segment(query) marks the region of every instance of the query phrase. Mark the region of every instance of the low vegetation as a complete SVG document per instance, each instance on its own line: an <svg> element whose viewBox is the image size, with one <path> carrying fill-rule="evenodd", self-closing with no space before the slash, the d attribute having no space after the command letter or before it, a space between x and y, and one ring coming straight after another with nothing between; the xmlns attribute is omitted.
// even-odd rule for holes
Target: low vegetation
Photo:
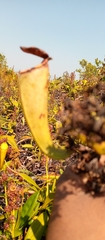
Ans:
<svg viewBox="0 0 105 240"><path fill-rule="evenodd" d="M0 239L3 240L8 239L29 240L27 239L36 240L45 239L46 232L52 207L56 185L56 181L63 172L66 166L71 163L74 155L77 157L77 149L80 149L80 146L89 147L90 151L89 154L101 155L105 154L105 103L105 95L104 91L105 85L105 67L103 62L96 59L94 65L83 59L80 63L81 68L77 70L81 76L79 80L75 80L75 73L68 74L68 72L64 72L63 76L49 81L48 94L48 117L50 133L55 145L63 144L67 148L72 150L71 156L65 160L63 159L60 161L51 159L42 152L34 140L27 125L21 106L18 83L18 75L13 69L9 69L5 56L0 53L0 223ZM93 192L100 188L98 184L98 187L90 190Z"/></svg>

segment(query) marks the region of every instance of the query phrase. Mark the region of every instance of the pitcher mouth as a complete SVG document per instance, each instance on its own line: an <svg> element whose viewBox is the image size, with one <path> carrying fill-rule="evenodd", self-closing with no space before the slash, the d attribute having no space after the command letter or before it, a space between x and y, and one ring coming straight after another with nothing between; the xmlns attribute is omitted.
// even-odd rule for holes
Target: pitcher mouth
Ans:
<svg viewBox="0 0 105 240"><path fill-rule="evenodd" d="M36 56L43 58L42 62L40 62L42 63L38 65L29 69L24 70L20 71L19 70L19 74L21 74L25 73L30 72L35 69L41 68L42 66L46 67L49 60L52 60L51 56L50 58L49 55L47 53L40 49L35 47L20 47L20 49L24 52L35 55Z"/></svg>

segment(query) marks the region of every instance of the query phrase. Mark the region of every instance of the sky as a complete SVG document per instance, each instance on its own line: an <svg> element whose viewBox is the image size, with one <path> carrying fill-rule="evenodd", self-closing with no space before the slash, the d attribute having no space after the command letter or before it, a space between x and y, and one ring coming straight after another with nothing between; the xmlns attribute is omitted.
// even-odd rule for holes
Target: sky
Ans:
<svg viewBox="0 0 105 240"><path fill-rule="evenodd" d="M53 59L49 62L50 72L52 79L55 73L57 78L58 77L62 76L65 71L72 72L79 68L79 61L84 59L92 63L94 63L95 58L98 58L103 61L105 56L105 0L45 0L0 0L0 53L6 56L7 62L10 68L14 67L16 72L38 65L42 60L42 59L33 55L27 54L20 50L20 46L30 47L33 46L40 48L47 52Z"/></svg>

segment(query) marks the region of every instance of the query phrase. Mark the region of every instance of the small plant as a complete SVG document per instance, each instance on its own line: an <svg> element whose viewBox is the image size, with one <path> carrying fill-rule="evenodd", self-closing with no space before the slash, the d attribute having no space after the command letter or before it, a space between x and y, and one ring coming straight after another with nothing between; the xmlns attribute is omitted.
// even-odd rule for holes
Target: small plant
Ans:
<svg viewBox="0 0 105 240"><path fill-rule="evenodd" d="M4 170L1 171L0 176L0 182L2 186L2 193L0 197L3 199L4 205L4 209L2 206L1 211L3 212L1 216L0 215L0 220L4 220L4 232L3 232L7 238L8 239L14 239L17 237L20 239L28 239L28 237L34 226L34 237L31 238L34 239L41 239L42 236L46 230L51 210L51 207L54 195L56 180L54 181L54 175L53 178L49 179L48 174L49 173L45 173L48 175L42 177L43 181L45 182L42 188L40 188L30 176L25 173L23 173L17 169L14 169L13 163L11 162L10 164L6 166L4 164Z"/></svg>
<svg viewBox="0 0 105 240"><path fill-rule="evenodd" d="M101 117L104 110L101 112L102 106L104 106L104 101L99 105L91 98L85 108L85 102L83 99L95 94L96 92L98 81L104 79L104 67L100 67L101 62L97 60L96 63L98 69L85 61L80 62L84 72L80 71L80 80L75 80L75 76L73 74L69 75L66 71L61 78L59 78L49 82L49 75L48 62L51 58L46 53L39 49L35 48L20 48L25 52L34 54L43 58L44 59L40 65L36 67L19 73L19 86L21 101L20 103L17 81L17 74L14 73L13 69L8 69L8 67L3 56L1 56L2 67L1 76L2 97L0 94L0 99L3 103L0 107L1 114L0 119L0 176L1 190L0 197L1 203L0 214L1 226L0 239L33 240L40 240L44 235L45 237L52 206L56 185L56 181L63 172L62 168L59 169L60 174L49 174L48 168L49 163L52 159L64 161L65 158L70 157L75 150L75 147L79 144L87 145L99 154L105 154L105 142L102 134L104 133L104 117ZM22 163L25 157L21 155L28 151L35 157L32 161L44 162L45 172L41 176L37 176L32 171L27 169ZM86 127L89 124L85 124L83 112L85 112L85 119L86 117L92 120L92 125L100 128L100 137L96 130L89 131ZM27 166L31 164L30 156L25 155L28 162ZM30 129L31 133L27 130L25 135L24 131L27 128L26 121ZM93 73L94 71L98 78L94 78ZM20 125L16 131L18 120ZM24 115L22 114L21 105L22 104ZM69 101L63 101L69 97ZM37 185L37 179L41 183ZM83 74L87 77L82 79ZM19 133L18 140L17 139L17 132ZM98 76L100 70L102 74ZM22 134L23 130L24 136L20 137ZM92 67L91 75L89 72ZM94 81L91 81L93 75ZM96 136L99 141L96 141ZM33 144L33 137L35 141ZM62 113L64 113L63 118ZM78 118L80 122L78 123Z"/></svg>
<svg viewBox="0 0 105 240"><path fill-rule="evenodd" d="M2 227L4 230L0 232L0 239L31 239L41 239L43 235L44 235L46 231L51 210L52 203L54 196L56 181L56 176L49 177L48 172L48 157L46 163L46 175L40 178L44 185L40 188L31 177L27 173L23 172L21 168L21 164L19 160L19 150L13 136L2 135L0 139L1 143L0 148L0 162L1 166L0 177L0 183L2 187L2 190L0 194L0 198L3 204L0 209L1 212L0 219L4 223ZM9 162L8 159L12 159Z"/></svg>

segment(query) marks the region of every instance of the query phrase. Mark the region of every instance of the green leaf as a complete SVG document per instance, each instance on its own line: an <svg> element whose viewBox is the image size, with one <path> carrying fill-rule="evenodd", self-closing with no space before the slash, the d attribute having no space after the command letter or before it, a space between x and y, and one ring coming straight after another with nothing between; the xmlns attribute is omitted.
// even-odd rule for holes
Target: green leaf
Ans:
<svg viewBox="0 0 105 240"><path fill-rule="evenodd" d="M8 123L10 121L4 117L0 116L0 125L5 124L3 123Z"/></svg>
<svg viewBox="0 0 105 240"><path fill-rule="evenodd" d="M21 228L27 224L29 219L37 205L38 195L39 197L39 193L37 190L37 192L30 196L24 205L23 205L20 218L19 228Z"/></svg>
<svg viewBox="0 0 105 240"><path fill-rule="evenodd" d="M29 220L29 224L30 226L32 221L33 222L34 215L35 217L37 215L39 210L40 204L41 203L37 202L35 208L32 213L33 214L30 214Z"/></svg>
<svg viewBox="0 0 105 240"><path fill-rule="evenodd" d="M30 149L35 147L31 145L33 144L24 144L23 143L22 148L30 148Z"/></svg>
<svg viewBox="0 0 105 240"><path fill-rule="evenodd" d="M2 235L2 231L0 229L0 237Z"/></svg>
<svg viewBox="0 0 105 240"><path fill-rule="evenodd" d="M41 209L46 209L51 202L53 201L54 197L54 193L50 193L46 198L42 206L41 205Z"/></svg>
<svg viewBox="0 0 105 240"><path fill-rule="evenodd" d="M10 161L4 163L2 170L4 170L4 172L11 163L11 159Z"/></svg>
<svg viewBox="0 0 105 240"><path fill-rule="evenodd" d="M21 206L18 210L15 210L14 216L16 220L14 232L14 236L16 237L15 233L16 235L19 229L20 221L21 212L22 208Z"/></svg>
<svg viewBox="0 0 105 240"><path fill-rule="evenodd" d="M0 220L1 220L5 219L5 215L0 215Z"/></svg>
<svg viewBox="0 0 105 240"><path fill-rule="evenodd" d="M21 230L23 229L14 229L14 238L15 238L21 235L23 231Z"/></svg>
<svg viewBox="0 0 105 240"><path fill-rule="evenodd" d="M37 219L33 221L33 222L29 228L26 235L24 240L31 240L29 239L34 240L41 240L41 239L45 232L48 220L48 217L46 212L44 212L40 214Z"/></svg>
<svg viewBox="0 0 105 240"><path fill-rule="evenodd" d="M27 182L35 187L35 190L42 190L40 188L31 177L24 173L19 173L20 176Z"/></svg>

